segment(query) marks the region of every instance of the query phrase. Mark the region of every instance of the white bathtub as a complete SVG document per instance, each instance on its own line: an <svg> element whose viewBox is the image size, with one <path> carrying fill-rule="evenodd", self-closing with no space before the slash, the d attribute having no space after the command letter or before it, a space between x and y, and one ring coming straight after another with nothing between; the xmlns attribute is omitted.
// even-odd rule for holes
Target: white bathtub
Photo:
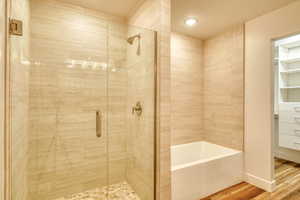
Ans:
<svg viewBox="0 0 300 200"><path fill-rule="evenodd" d="M199 199L210 195L238 183L243 182L243 157L242 152L206 142L196 142L187 144L173 146L171 147L172 173L172 200L199 200Z"/></svg>

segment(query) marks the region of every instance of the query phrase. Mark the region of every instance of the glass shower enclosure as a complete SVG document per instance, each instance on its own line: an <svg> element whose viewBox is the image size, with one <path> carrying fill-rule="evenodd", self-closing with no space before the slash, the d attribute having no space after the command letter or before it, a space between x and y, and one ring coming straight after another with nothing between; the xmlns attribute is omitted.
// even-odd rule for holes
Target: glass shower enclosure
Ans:
<svg viewBox="0 0 300 200"><path fill-rule="evenodd" d="M11 200L130 200L155 200L155 128L156 32L131 26L114 16L70 4L60 0L25 0L21 1L11 0L9 12L11 21L16 27L22 24L22 32L12 32L9 38L9 71L10 99L9 103L11 146Z"/></svg>

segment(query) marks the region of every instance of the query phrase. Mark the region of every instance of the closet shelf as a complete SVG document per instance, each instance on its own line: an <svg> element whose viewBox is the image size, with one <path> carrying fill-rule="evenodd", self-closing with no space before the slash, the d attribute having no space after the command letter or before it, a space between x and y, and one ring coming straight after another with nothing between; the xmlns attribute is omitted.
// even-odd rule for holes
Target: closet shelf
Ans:
<svg viewBox="0 0 300 200"><path fill-rule="evenodd" d="M281 43L281 47L289 49L293 48L300 47L300 41L291 41L293 42L289 42L282 44Z"/></svg>
<svg viewBox="0 0 300 200"><path fill-rule="evenodd" d="M300 71L300 69L290 69L292 70L281 71L280 73L286 74L293 73L299 73Z"/></svg>
<svg viewBox="0 0 300 200"><path fill-rule="evenodd" d="M298 58L293 58L285 59L281 59L280 62L287 64L295 63L296 62L300 62L300 57Z"/></svg>
<svg viewBox="0 0 300 200"><path fill-rule="evenodd" d="M300 89L300 86L288 86L286 87L280 87L280 89Z"/></svg>

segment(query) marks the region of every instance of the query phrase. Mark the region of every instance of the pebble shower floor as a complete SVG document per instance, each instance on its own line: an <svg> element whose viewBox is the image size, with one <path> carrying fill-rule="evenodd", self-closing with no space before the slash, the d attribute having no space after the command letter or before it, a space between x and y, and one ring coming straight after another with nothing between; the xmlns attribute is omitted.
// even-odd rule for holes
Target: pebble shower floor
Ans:
<svg viewBox="0 0 300 200"><path fill-rule="evenodd" d="M56 199L54 200L141 200L138 196L127 182L123 182L117 184L111 185L107 187L99 188L94 189L79 193Z"/></svg>

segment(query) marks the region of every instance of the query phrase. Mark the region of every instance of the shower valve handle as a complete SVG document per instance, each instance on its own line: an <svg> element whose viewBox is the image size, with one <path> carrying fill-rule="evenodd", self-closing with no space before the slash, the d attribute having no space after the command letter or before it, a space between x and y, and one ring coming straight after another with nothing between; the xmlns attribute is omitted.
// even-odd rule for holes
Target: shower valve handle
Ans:
<svg viewBox="0 0 300 200"><path fill-rule="evenodd" d="M138 115L136 116L141 116L142 114L142 110L143 112L142 106L140 102L137 102L135 106L132 107L132 114L136 113Z"/></svg>

